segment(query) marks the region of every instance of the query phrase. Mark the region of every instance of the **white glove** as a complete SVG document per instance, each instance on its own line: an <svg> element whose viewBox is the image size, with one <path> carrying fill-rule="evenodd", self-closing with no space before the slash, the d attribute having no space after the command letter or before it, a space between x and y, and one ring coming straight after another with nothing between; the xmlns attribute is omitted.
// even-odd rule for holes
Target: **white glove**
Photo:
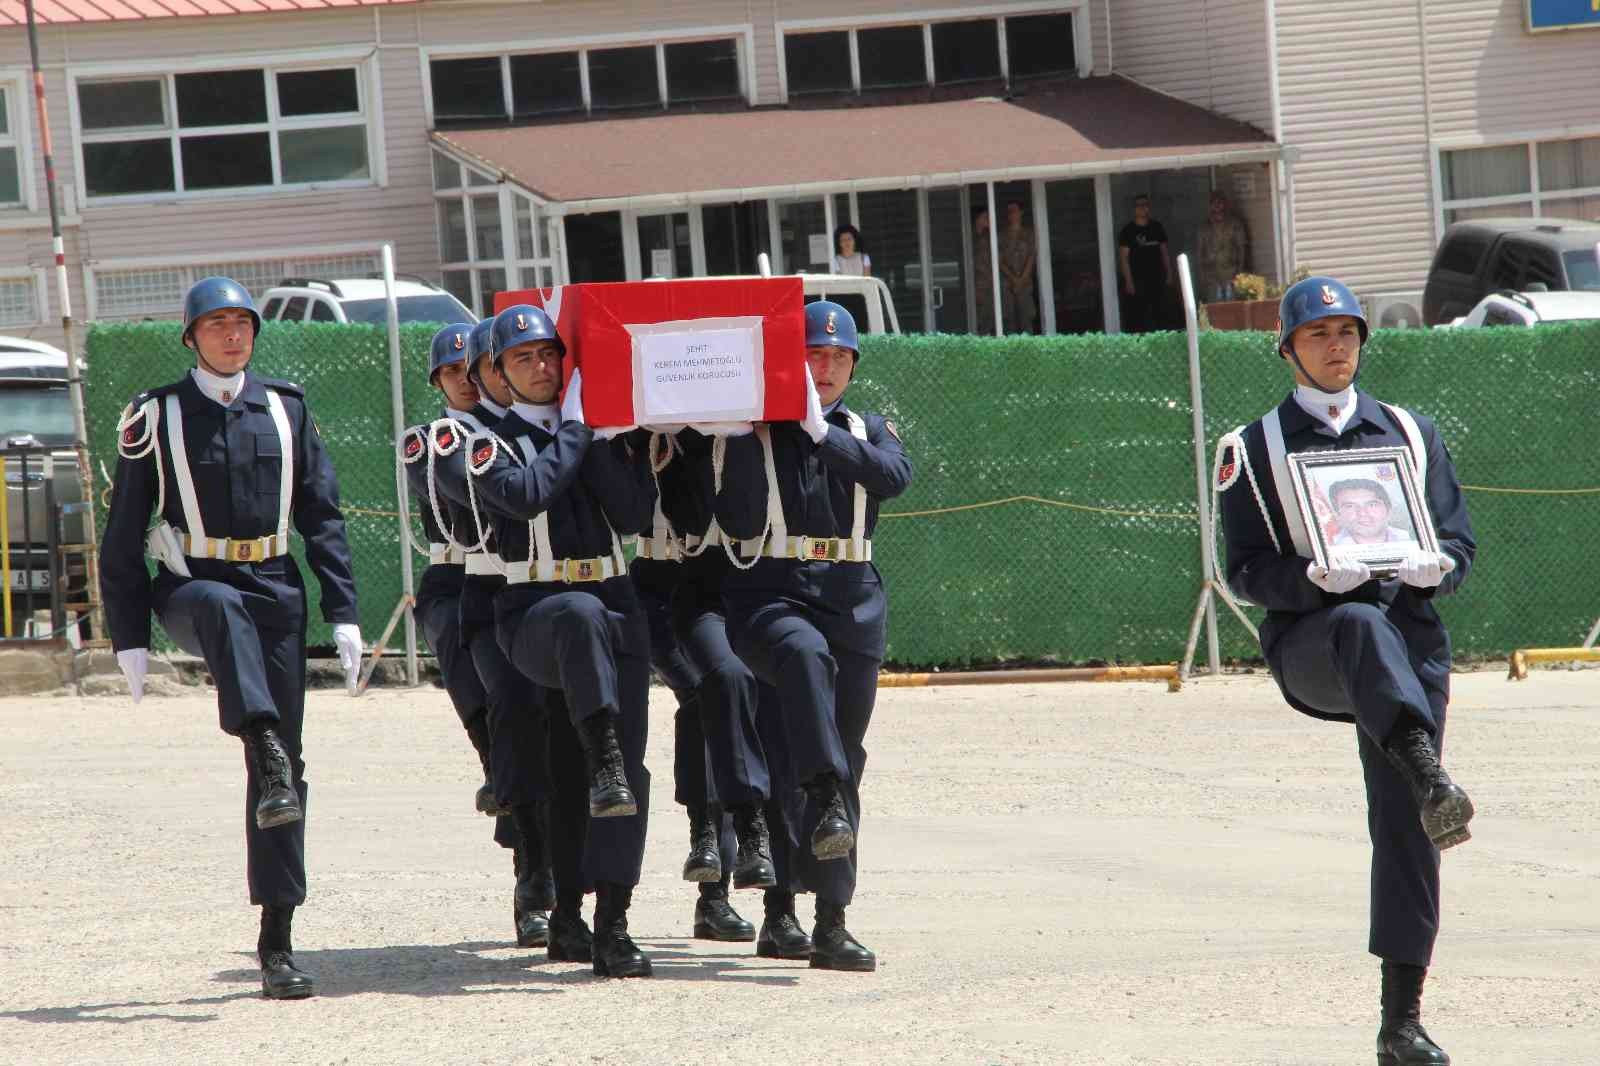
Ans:
<svg viewBox="0 0 1600 1066"><path fill-rule="evenodd" d="M567 387L566 393L561 403L561 416L563 423L575 421L583 422L583 408L581 390L581 370L575 368Z"/></svg>
<svg viewBox="0 0 1600 1066"><path fill-rule="evenodd" d="M347 690L353 693L356 688L362 656L363 644L359 626L355 623L336 623L333 629L333 637L341 665L345 673Z"/></svg>
<svg viewBox="0 0 1600 1066"><path fill-rule="evenodd" d="M1425 552L1415 547L1400 563L1397 576L1403 583L1418 588L1435 588L1442 583L1444 576L1455 569L1456 563L1453 557L1445 553Z"/></svg>
<svg viewBox="0 0 1600 1066"><path fill-rule="evenodd" d="M736 421L732 422L716 422L695 424L692 428L704 436L712 437L723 436L730 437L747 435L753 432L753 423L746 421Z"/></svg>
<svg viewBox="0 0 1600 1066"><path fill-rule="evenodd" d="M144 648L135 648L116 652L118 665L128 683L133 700L136 704L141 701L144 690L144 683L148 668L148 650Z"/></svg>
<svg viewBox="0 0 1600 1066"><path fill-rule="evenodd" d="M807 392L807 405L806 414L800 424L816 445L820 445L826 437L829 429L824 417L820 399L808 364L805 369Z"/></svg>
<svg viewBox="0 0 1600 1066"><path fill-rule="evenodd" d="M625 425L596 428L593 433L596 440L610 440L620 435L631 432L639 427L635 425Z"/></svg>
<svg viewBox="0 0 1600 1066"><path fill-rule="evenodd" d="M1347 593L1371 579L1370 569L1367 565L1344 554L1336 552L1330 555L1326 568L1313 563L1308 566L1307 577L1311 582L1330 594L1338 595Z"/></svg>

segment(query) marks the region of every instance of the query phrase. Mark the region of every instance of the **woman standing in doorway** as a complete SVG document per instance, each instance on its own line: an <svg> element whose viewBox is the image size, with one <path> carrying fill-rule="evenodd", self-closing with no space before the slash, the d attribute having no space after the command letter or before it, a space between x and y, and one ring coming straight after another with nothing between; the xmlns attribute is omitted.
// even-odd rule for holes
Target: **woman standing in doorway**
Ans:
<svg viewBox="0 0 1600 1066"><path fill-rule="evenodd" d="M871 276L871 257L860 251L860 233L852 224L842 224L836 228L834 235L835 253L832 259L832 273L842 275Z"/></svg>

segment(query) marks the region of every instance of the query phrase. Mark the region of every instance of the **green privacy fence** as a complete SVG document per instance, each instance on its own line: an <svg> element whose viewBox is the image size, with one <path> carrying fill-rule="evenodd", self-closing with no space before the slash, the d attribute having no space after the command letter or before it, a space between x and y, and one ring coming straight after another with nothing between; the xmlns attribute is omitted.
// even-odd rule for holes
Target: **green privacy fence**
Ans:
<svg viewBox="0 0 1600 1066"><path fill-rule="evenodd" d="M889 656L897 664L924 666L1017 660L1169 662L1180 657L1201 582L1186 344L1180 333L1131 337L978 338L942 335L868 338L849 402L893 417L917 467L913 487L885 507L874 550L891 597ZM1462 594L1440 602L1460 655L1502 656L1516 646L1578 643L1600 611L1600 568L1592 564L1600 529L1595 399L1600 393L1600 325L1530 329L1379 331L1367 347L1362 386L1435 418L1456 461L1480 544L1478 563ZM371 327L268 324L258 344L257 372L303 383L338 469L356 560L365 633L375 636L400 595L387 349L382 331ZM114 469L114 418L141 385L172 380L189 366L172 324L98 325L89 332L89 424L96 461ZM1208 456L1219 434L1258 416L1285 396L1290 378L1265 334L1212 332L1201 337ZM430 328L403 328L408 420L428 418L438 405L424 374ZM1222 614L1223 654L1242 658L1257 653L1249 635ZM313 626L312 642L328 640L325 628Z"/></svg>

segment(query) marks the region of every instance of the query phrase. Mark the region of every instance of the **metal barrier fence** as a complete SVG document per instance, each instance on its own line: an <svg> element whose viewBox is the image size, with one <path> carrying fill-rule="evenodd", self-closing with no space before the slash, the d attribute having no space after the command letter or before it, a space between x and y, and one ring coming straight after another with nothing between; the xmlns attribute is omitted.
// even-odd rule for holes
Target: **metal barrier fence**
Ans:
<svg viewBox="0 0 1600 1066"><path fill-rule="evenodd" d="M893 417L917 468L912 490L885 507L874 553L891 594L889 660L907 666L1010 662L1173 662L1182 654L1202 577L1186 338L1167 334L1051 337L881 336L867 338L850 404ZM1600 324L1518 329L1376 331L1365 355L1362 387L1435 418L1456 460L1481 545L1478 563L1463 592L1440 603L1461 655L1503 657L1518 646L1579 642L1600 611L1600 570L1586 562L1600 524L1600 476L1595 470L1593 397L1600 391ZM380 633L401 595L387 346L382 328L323 324L268 324L260 336L255 371L303 383L339 473L361 593L363 633ZM116 415L141 387L172 381L193 365L173 323L96 325L88 337L88 414L96 472L114 472ZM1289 375L1266 334L1209 331L1200 337L1207 456L1220 434L1267 411L1289 390ZM420 422L439 410L425 373L430 326L402 326L405 417ZM1221 651L1227 658L1259 655L1247 632L1223 619ZM328 629L314 621L310 641L328 643Z"/></svg>
<svg viewBox="0 0 1600 1066"><path fill-rule="evenodd" d="M81 533L70 546L64 534L65 525L83 511L74 454L40 444L27 435L11 437L0 444L0 459L5 471L5 491L0 494L0 640L50 640L66 637L77 643L76 623L87 604L83 595L87 576L81 520L75 526ZM68 601L71 596L76 609L69 620Z"/></svg>

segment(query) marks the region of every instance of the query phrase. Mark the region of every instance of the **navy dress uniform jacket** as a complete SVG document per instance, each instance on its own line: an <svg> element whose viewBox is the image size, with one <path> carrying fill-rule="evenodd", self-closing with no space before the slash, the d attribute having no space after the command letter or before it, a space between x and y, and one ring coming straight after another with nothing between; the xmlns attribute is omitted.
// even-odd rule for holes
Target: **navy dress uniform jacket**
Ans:
<svg viewBox="0 0 1600 1066"><path fill-rule="evenodd" d="M1242 472L1221 497L1228 585L1236 595L1268 610L1259 632L1263 653L1282 685L1277 643L1300 615L1348 602L1370 603L1382 610L1403 635L1424 687L1436 692L1446 692L1451 662L1451 640L1433 604L1434 598L1454 592L1466 578L1476 555L1476 543L1451 456L1431 419L1414 415L1425 442L1428 461L1423 486L1441 549L1455 560L1456 566L1436 589L1417 589L1394 578L1371 581L1339 597L1325 592L1305 575L1312 560L1295 555L1276 489L1264 431L1259 420L1246 427L1243 435L1248 456L1275 533L1286 554L1278 551L1250 486L1248 474ZM1357 390L1357 411L1339 436L1288 397L1277 407L1287 452L1405 446L1409 440L1393 415L1367 393ZM1297 699L1285 687L1284 696L1292 706L1314 717L1350 721L1350 715L1323 712Z"/></svg>

